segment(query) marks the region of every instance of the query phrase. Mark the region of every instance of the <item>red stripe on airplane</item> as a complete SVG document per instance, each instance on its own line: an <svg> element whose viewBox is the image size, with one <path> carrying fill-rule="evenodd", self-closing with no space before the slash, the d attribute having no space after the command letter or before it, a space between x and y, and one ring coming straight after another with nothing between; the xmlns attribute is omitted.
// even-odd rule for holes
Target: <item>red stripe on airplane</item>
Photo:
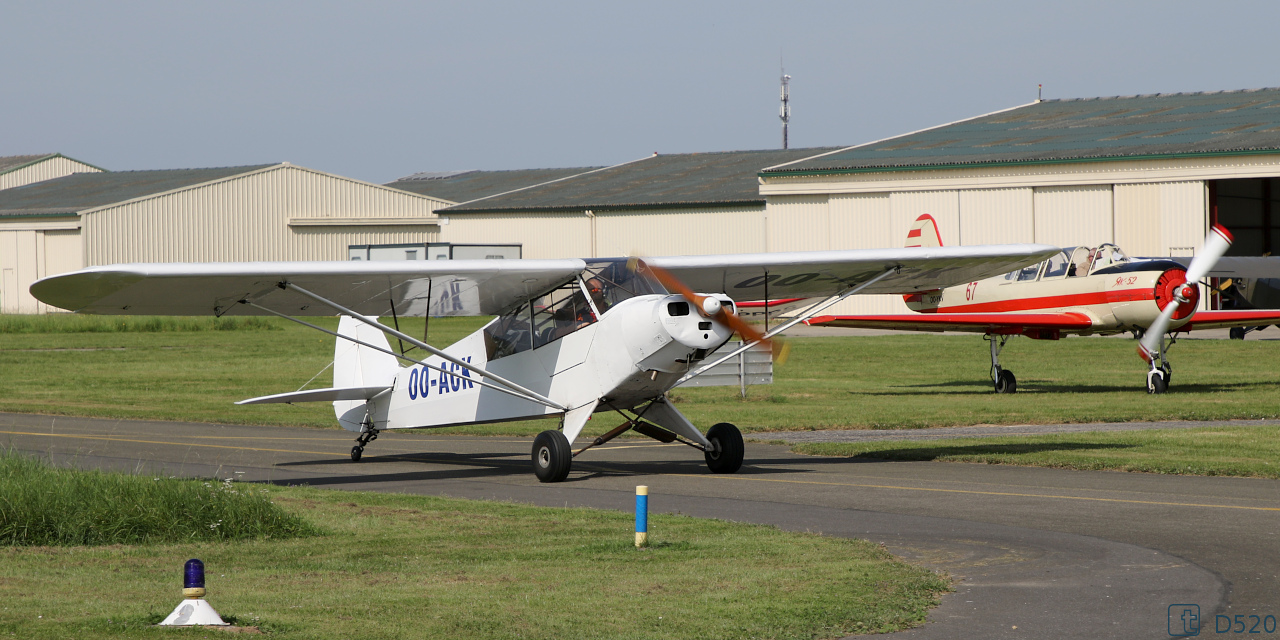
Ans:
<svg viewBox="0 0 1280 640"><path fill-rule="evenodd" d="M919 313L995 313L1094 305L1147 300L1154 300L1154 290L1149 288L1123 290L1017 299L984 303L924 309L919 309Z"/></svg>

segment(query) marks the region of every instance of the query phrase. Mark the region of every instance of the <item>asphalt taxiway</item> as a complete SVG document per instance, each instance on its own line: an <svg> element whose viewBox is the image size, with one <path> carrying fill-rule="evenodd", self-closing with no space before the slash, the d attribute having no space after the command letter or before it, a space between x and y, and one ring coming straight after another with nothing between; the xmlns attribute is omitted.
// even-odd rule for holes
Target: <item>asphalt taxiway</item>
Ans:
<svg viewBox="0 0 1280 640"><path fill-rule="evenodd" d="M786 529L871 539L910 561L950 573L957 583L924 627L898 634L906 638L1169 638L1169 606L1195 604L1208 624L1215 615L1280 615L1280 481L1271 480L1071 471L1005 466L919 462L883 462L798 456L779 445L748 443L745 467L735 475L709 474L699 452L682 445L620 439L582 454L566 482L543 486L532 475L529 460L531 439L448 436L437 432L385 433L369 446L359 464L348 460L353 434L341 431L0 414L0 445L50 458L59 464L327 487L516 501L544 505L631 510L635 485L650 486L650 510L770 524Z"/></svg>

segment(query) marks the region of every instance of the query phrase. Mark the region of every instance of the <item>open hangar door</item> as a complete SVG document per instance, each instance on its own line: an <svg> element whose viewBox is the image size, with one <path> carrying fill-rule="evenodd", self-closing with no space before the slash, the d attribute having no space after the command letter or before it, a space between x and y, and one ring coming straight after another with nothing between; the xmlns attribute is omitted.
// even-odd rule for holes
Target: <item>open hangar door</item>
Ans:
<svg viewBox="0 0 1280 640"><path fill-rule="evenodd" d="M1234 241L1226 256L1276 256L1280 251L1280 178L1252 178L1208 181L1210 223L1224 225L1234 235ZM1221 301L1223 307L1280 309L1280 279L1256 279L1223 284L1224 292Z"/></svg>

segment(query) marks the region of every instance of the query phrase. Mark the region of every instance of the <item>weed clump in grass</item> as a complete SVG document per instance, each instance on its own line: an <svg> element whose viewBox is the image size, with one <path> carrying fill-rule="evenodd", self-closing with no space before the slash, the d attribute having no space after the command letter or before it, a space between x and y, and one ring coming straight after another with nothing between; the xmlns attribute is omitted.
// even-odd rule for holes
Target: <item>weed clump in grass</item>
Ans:
<svg viewBox="0 0 1280 640"><path fill-rule="evenodd" d="M250 317L122 316L79 314L41 314L37 315L0 315L0 334L81 333L140 333L263 330L280 330L281 326L273 318Z"/></svg>
<svg viewBox="0 0 1280 640"><path fill-rule="evenodd" d="M40 460L11 452L0 451L0 545L16 546L39 545L59 546L125 544L302 537L319 533L312 525L272 504L261 487L234 484L231 480L188 480L119 473L56 468Z"/></svg>

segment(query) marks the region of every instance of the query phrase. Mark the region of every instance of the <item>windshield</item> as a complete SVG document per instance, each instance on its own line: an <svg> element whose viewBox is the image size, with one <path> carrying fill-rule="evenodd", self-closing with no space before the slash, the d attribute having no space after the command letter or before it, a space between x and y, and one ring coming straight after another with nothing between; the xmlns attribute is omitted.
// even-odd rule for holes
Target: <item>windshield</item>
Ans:
<svg viewBox="0 0 1280 640"><path fill-rule="evenodd" d="M602 314L609 308L626 299L643 295L668 293L664 287L649 275L637 273L628 268L626 260L619 259L612 260L588 261L587 268L582 277L597 307Z"/></svg>

